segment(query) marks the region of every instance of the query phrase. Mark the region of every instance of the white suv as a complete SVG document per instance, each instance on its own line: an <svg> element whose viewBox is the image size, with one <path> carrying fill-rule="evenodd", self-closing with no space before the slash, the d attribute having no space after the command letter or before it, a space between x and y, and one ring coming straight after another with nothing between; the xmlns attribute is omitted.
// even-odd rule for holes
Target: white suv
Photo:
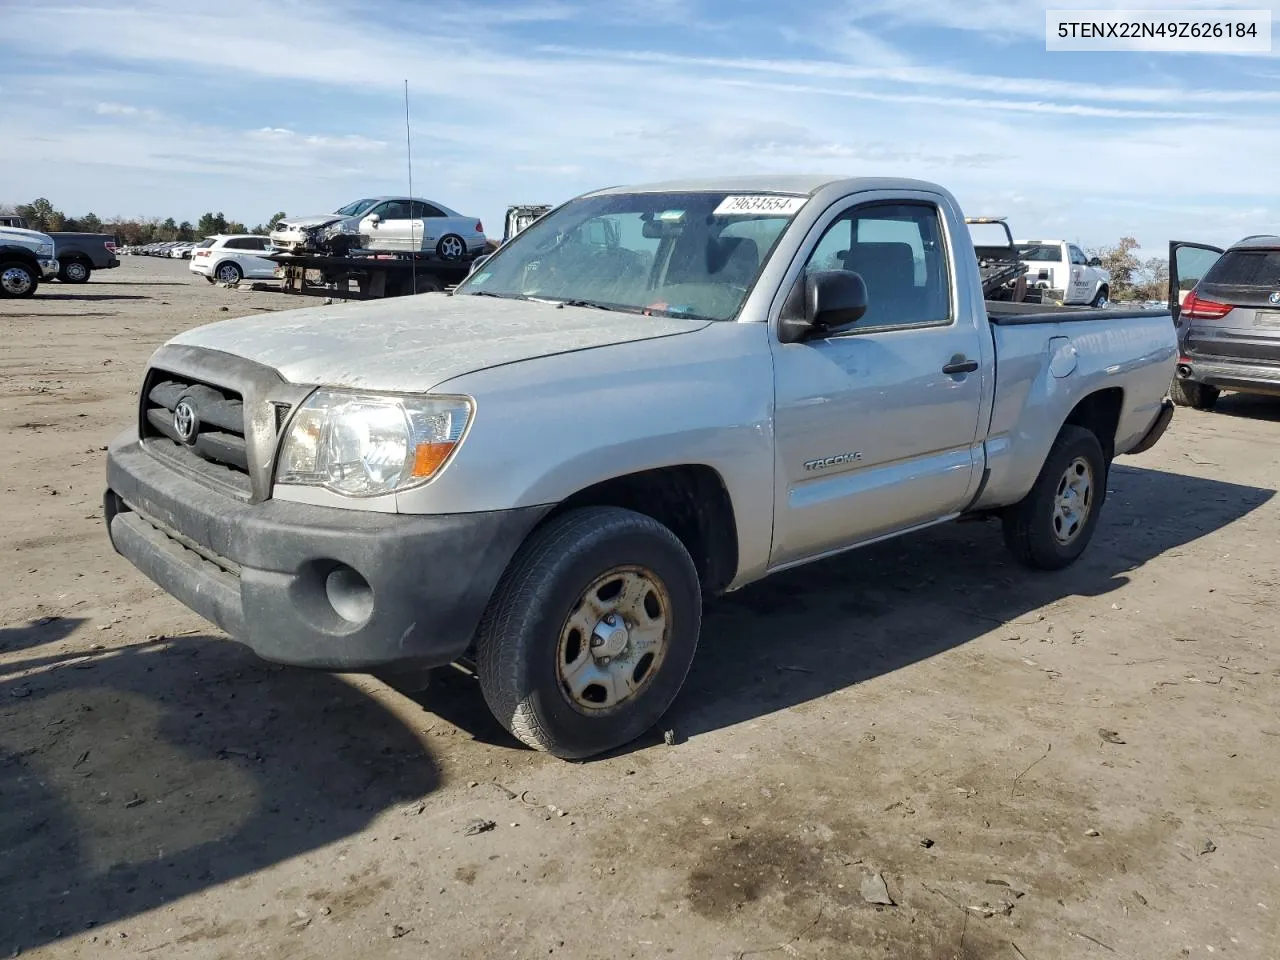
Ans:
<svg viewBox="0 0 1280 960"><path fill-rule="evenodd" d="M192 252L189 270L204 277L210 282L238 283L243 279L269 279L274 277L277 264L261 255L273 249L267 237L256 235L217 235L203 239Z"/></svg>

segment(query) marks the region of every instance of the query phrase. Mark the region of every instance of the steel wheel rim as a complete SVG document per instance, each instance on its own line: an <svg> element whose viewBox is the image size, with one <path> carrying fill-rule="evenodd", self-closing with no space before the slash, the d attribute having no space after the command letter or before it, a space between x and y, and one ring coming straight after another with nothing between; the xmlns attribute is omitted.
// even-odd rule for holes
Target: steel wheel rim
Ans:
<svg viewBox="0 0 1280 960"><path fill-rule="evenodd" d="M12 267L5 270L0 277L0 285L11 294L20 295L29 291L32 285L32 279L28 271L18 267Z"/></svg>
<svg viewBox="0 0 1280 960"><path fill-rule="evenodd" d="M238 270L232 266L228 265L219 269L218 276L222 281L230 283L238 280Z"/></svg>
<svg viewBox="0 0 1280 960"><path fill-rule="evenodd" d="M463 251L461 242L457 238L449 237L442 241L442 251L447 258L456 258L461 256Z"/></svg>
<svg viewBox="0 0 1280 960"><path fill-rule="evenodd" d="M1086 525L1092 510L1094 485L1092 467L1084 457L1074 458L1061 476L1055 492L1052 517L1052 523L1055 539L1062 545L1069 545L1078 537Z"/></svg>
<svg viewBox="0 0 1280 960"><path fill-rule="evenodd" d="M659 672L669 645L672 607L669 592L655 572L639 566L618 566L600 575L583 591L564 622L557 647L557 678L563 695L574 708L585 713L603 713L630 702L648 687Z"/></svg>
<svg viewBox="0 0 1280 960"><path fill-rule="evenodd" d="M68 278L78 281L87 277L87 271L83 265L78 263L72 263L67 266L66 271Z"/></svg>

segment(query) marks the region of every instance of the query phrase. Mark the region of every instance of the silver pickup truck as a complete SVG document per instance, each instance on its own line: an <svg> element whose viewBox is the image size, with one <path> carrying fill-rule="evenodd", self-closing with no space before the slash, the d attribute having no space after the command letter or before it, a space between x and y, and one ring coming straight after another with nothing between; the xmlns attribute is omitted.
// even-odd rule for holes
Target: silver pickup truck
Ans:
<svg viewBox="0 0 1280 960"><path fill-rule="evenodd" d="M1099 522L1112 457L1149 448L1167 428L1177 340L1169 314L1047 310L987 315L976 258L960 207L944 188L918 181L785 176L669 183L589 193L551 211L486 260L453 292L244 317L187 331L157 350L144 376L135 423L109 447L105 512L114 548L174 596L270 661L336 670L381 672L461 662L474 666L491 711L522 742L565 758L587 757L631 741L657 722L681 689L698 641L704 596L735 590L777 571L965 515L999 516L1012 553L1034 568L1059 569L1080 556Z"/></svg>

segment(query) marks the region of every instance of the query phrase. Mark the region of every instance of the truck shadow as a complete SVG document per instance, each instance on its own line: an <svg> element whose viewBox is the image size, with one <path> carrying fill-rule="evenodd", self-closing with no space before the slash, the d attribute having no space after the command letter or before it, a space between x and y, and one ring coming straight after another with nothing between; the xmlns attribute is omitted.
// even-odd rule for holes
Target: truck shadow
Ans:
<svg viewBox="0 0 1280 960"><path fill-rule="evenodd" d="M1262 421L1280 422L1280 397L1239 394L1226 394L1219 399L1212 412L1211 416L1223 415L1237 418Z"/></svg>
<svg viewBox="0 0 1280 960"><path fill-rule="evenodd" d="M789 708L933 656L1005 625L1015 634L1022 618L1034 619L1038 609L1067 596L1103 596L1125 587L1129 572L1160 555L1227 526L1272 499L1275 491L1118 464L1112 470L1104 516L1090 548L1074 566L1053 574L1022 569L1005 550L997 523L948 524L776 575L706 605L699 649L684 689L658 728L608 756L618 756L662 742L663 730L672 730L683 739ZM488 713L475 678L445 669L426 691L410 695L426 710L462 728L478 740L498 746L522 748Z"/></svg>
<svg viewBox="0 0 1280 960"><path fill-rule="evenodd" d="M0 665L0 901L0 952L24 951L156 908L356 834L389 807L424 796L438 787L438 770L415 732L366 694L332 675L274 667L222 638L191 637L68 654L49 654ZM64 638L72 620L6 630L1 638L9 652ZM281 924L292 918L294 903L289 903Z"/></svg>
<svg viewBox="0 0 1280 960"><path fill-rule="evenodd" d="M131 301L152 299L144 295L126 294L104 294L91 291L79 294L45 293L37 293L38 301Z"/></svg>
<svg viewBox="0 0 1280 960"><path fill-rule="evenodd" d="M1090 547L1074 566L1051 574L1024 569L1005 551L997 523L950 524L777 575L724 598L708 609L698 654L685 687L664 724L684 736L719 729L790 707L928 658L1003 626L1012 636L1044 606L1068 596L1099 597L1121 590L1129 581L1129 573L1150 560L1231 524L1272 499L1275 491L1118 464L1112 470L1104 515Z"/></svg>

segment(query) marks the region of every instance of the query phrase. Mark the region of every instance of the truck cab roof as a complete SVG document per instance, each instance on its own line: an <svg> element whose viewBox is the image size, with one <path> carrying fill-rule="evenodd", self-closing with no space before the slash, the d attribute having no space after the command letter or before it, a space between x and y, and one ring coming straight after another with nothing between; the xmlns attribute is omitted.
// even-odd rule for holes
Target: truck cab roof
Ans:
<svg viewBox="0 0 1280 960"><path fill-rule="evenodd" d="M947 195L947 191L936 183L906 178L852 177L837 175L805 174L757 174L734 177L690 178L631 185L620 185L595 191L590 196L627 193L734 192L779 193L812 196L829 188L838 188L840 193L879 190L905 191L922 190Z"/></svg>

